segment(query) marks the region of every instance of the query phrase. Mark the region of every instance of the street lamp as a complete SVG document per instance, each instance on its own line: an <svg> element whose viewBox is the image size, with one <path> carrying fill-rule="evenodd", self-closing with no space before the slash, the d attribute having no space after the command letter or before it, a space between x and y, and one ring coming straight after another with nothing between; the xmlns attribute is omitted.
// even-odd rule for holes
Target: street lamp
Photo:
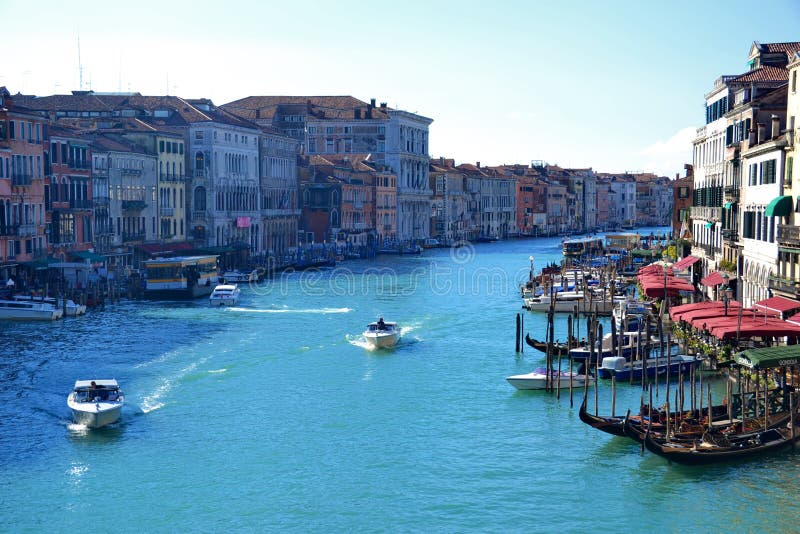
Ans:
<svg viewBox="0 0 800 534"><path fill-rule="evenodd" d="M728 314L728 310L729 302L732 298L733 290L728 286L729 278L727 274L722 275L724 285L723 296L725 315L726 317Z"/></svg>

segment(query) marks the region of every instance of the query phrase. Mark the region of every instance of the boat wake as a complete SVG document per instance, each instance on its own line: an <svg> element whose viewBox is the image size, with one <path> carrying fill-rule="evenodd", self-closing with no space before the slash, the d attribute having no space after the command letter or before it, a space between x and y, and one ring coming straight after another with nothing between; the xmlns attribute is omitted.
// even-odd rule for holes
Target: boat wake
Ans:
<svg viewBox="0 0 800 534"><path fill-rule="evenodd" d="M349 308L328 308L306 309L292 309L288 308L272 309L256 309L248 308L232 307L227 309L232 312L255 313L296 314L339 314L348 313L353 310Z"/></svg>
<svg viewBox="0 0 800 534"><path fill-rule="evenodd" d="M357 335L347 334L345 337L348 343L354 346L359 347L363 349L372 351L377 349L366 342L365 338L361 334Z"/></svg>

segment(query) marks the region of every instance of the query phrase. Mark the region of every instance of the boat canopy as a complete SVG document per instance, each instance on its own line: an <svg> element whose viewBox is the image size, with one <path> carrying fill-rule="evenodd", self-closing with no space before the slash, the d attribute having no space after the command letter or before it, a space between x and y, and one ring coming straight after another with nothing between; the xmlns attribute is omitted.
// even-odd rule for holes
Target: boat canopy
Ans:
<svg viewBox="0 0 800 534"><path fill-rule="evenodd" d="M734 359L739 364L754 369L769 369L779 367L790 366L800 364L800 345L788 345L745 350L745 351L735 354Z"/></svg>
<svg viewBox="0 0 800 534"><path fill-rule="evenodd" d="M94 380L77 380L75 383L74 389L88 389L92 387L92 382L94 382L96 387L113 388L119 388L117 381L114 379L96 379Z"/></svg>

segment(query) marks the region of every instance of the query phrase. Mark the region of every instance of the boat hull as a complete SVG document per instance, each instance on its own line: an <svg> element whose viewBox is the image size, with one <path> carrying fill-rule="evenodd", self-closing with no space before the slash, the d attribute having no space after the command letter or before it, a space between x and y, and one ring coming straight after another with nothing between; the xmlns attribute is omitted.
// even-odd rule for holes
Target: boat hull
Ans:
<svg viewBox="0 0 800 534"><path fill-rule="evenodd" d="M146 289L144 293L144 297L150 300L192 300L210 295L213 290L213 285L196 285L191 288L173 289Z"/></svg>
<svg viewBox="0 0 800 534"><path fill-rule="evenodd" d="M389 348L396 346L399 340L399 332L385 333L377 333L368 331L363 334L367 344L369 347L374 349Z"/></svg>
<svg viewBox="0 0 800 534"><path fill-rule="evenodd" d="M63 317L63 310L54 306L43 303L28 303L12 301L0 301L0 320L23 321L52 321Z"/></svg>
<svg viewBox="0 0 800 534"><path fill-rule="evenodd" d="M122 403L108 403L104 402L98 403L93 403L83 403L85 406L77 406L77 403L70 403L73 415L73 419L76 424L80 424L90 428L101 428L119 420L121 415Z"/></svg>
<svg viewBox="0 0 800 534"><path fill-rule="evenodd" d="M226 297L224 298L210 298L209 301L210 306L215 307L230 306L234 306L238 304L238 297Z"/></svg>
<svg viewBox="0 0 800 534"><path fill-rule="evenodd" d="M646 371L643 369L640 361L633 362L633 367L630 363L626 363L620 368L616 368L603 366L599 367L597 373L600 378L607 379L616 378L616 380L630 380L633 373L633 381L640 381L645 374L649 378L653 378L657 375L661 376L666 374L668 366L670 374L677 377L679 373L688 373L697 362L695 358L688 358L672 359L667 365L666 358L662 359L651 359L647 362Z"/></svg>
<svg viewBox="0 0 800 534"><path fill-rule="evenodd" d="M518 390L543 390L547 388L547 375L535 372L526 374L510 376L505 379ZM553 376L551 382L553 388L568 389L570 385L570 377L567 373L560 376ZM573 374L571 383L573 388L583 387L588 380L589 385L593 384L594 378L590 376Z"/></svg>

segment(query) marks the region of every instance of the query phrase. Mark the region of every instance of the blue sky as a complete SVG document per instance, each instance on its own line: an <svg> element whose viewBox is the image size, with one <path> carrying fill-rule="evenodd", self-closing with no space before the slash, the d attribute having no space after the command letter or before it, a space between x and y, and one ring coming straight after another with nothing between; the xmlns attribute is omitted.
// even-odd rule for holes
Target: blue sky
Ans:
<svg viewBox="0 0 800 534"><path fill-rule="evenodd" d="M430 1L379 2L295 0L291 2L254 1L226 2L190 1L85 2L39 1L34 12L29 1L0 0L6 50L0 65L0 83L14 92L44 95L79 89L78 36L84 89L211 98L217 104L257 94L318 95L350 94L363 100L373 99L432 118L430 154L485 164L527 163L534 159L571 167L592 167L599 172L650 171L673 177L690 161L693 132L704 121L703 98L718 75L743 72L751 42L800 41L800 4L797 0L743 1L598 2Z"/></svg>

